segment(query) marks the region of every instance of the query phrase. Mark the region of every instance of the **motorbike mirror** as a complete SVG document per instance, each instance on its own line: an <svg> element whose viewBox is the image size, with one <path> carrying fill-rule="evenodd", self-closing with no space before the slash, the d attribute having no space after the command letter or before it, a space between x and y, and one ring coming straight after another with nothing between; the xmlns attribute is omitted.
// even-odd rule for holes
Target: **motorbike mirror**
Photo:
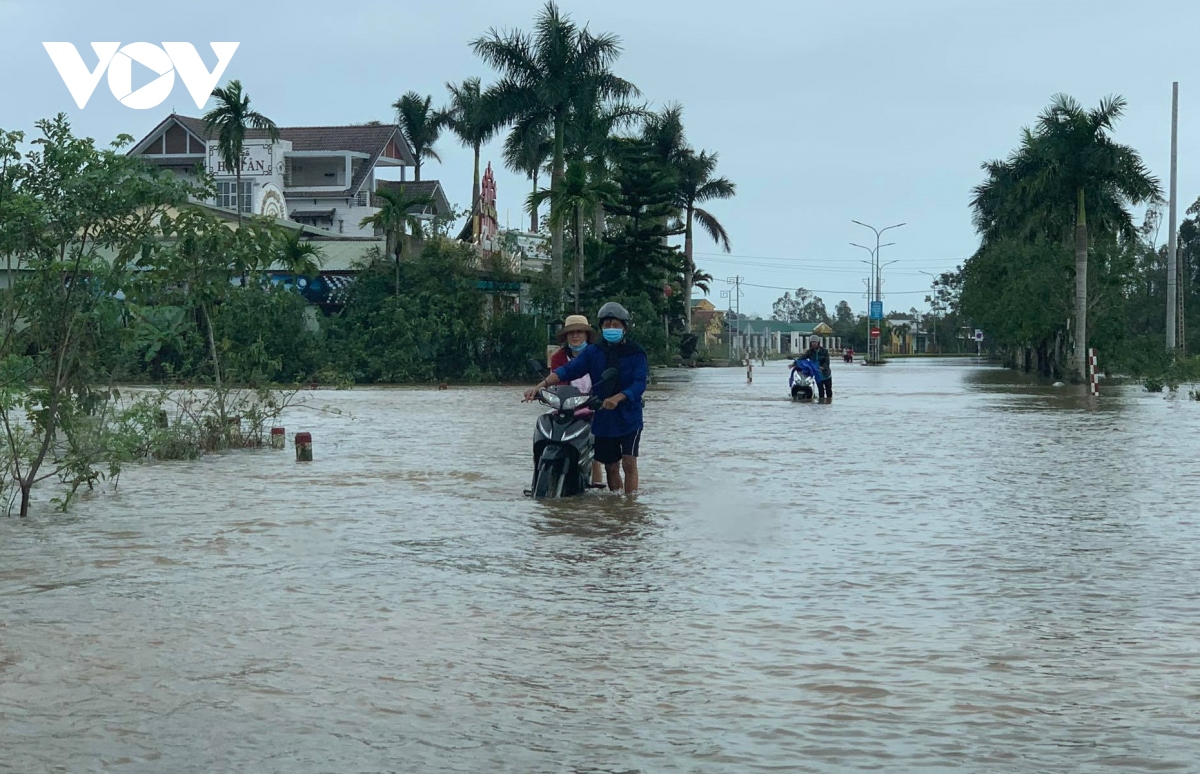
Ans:
<svg viewBox="0 0 1200 774"><path fill-rule="evenodd" d="M548 371L542 363L535 359L531 358L527 360L527 366L530 371L540 377L543 377L548 374Z"/></svg>
<svg viewBox="0 0 1200 774"><path fill-rule="evenodd" d="M606 369L601 376L601 382L607 382L615 380L619 375L619 371L616 367Z"/></svg>

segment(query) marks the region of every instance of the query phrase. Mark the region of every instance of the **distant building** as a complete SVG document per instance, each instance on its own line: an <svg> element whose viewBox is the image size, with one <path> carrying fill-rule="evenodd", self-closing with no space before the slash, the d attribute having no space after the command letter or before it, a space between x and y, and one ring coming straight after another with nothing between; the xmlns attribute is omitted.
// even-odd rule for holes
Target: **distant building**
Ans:
<svg viewBox="0 0 1200 774"><path fill-rule="evenodd" d="M807 349L809 338L814 335L821 338L823 346L831 350L840 350L842 346L840 337L835 336L832 328L824 322L789 323L772 320L743 320L739 324L731 323L727 326L736 351L763 351L776 354L799 355Z"/></svg>
<svg viewBox="0 0 1200 774"><path fill-rule="evenodd" d="M195 203L229 221L242 214L274 218L282 227L298 230L307 241L317 242L325 258L322 271L317 278L294 277L282 271L272 275L272 281L297 290L316 306L340 307L355 276L352 266L367 257L371 250L384 250L386 242L381 230L359 223L380 211L379 192L403 190L407 196L428 198L428 202L408 210L431 223L453 217L453 209L439 180L407 181L406 168L416 167L412 151L397 125L380 123L316 127L279 127L279 138L272 141L263 130L246 130L241 163L241 191L237 189L236 169L227 168L219 152L217 138L206 129L203 119L171 114L150 131L128 153L195 183L203 170L213 176L217 188L215 199ZM489 311L525 310L529 305L528 283L519 278L538 273L550 260L545 237L527 232L500 232L496 219L496 183L489 163L483 178L480 202L459 238L475 247L481 259L502 258L504 271L520 277L492 277L486 260L481 260L479 286L491 299ZM401 181L378 179L380 170L399 168Z"/></svg>
<svg viewBox="0 0 1200 774"><path fill-rule="evenodd" d="M376 180L380 169L415 166L412 152L397 125L377 124L311 127L279 127L279 140L271 141L262 130L247 130L241 162L241 191L236 193L236 169L227 167L220 156L217 139L206 129L203 119L172 114L162 121L128 152L194 182L200 169L213 175L217 188L215 199L207 203L230 211L289 220L337 234L360 237L376 235L370 227L359 226L361 221L379 211L373 194L380 188L396 188L400 183ZM450 215L450 206L438 181L404 182L408 193L431 195L435 204L420 211L431 216Z"/></svg>
<svg viewBox="0 0 1200 774"><path fill-rule="evenodd" d="M898 314L886 318L887 336L884 351L889 354L923 354L930 351L929 342L929 334L924 329L920 320L909 314Z"/></svg>
<svg viewBox="0 0 1200 774"><path fill-rule="evenodd" d="M725 313L717 308L706 298L692 298L691 302L692 310L692 332L701 337L700 347L706 347L712 346L720 342L724 326Z"/></svg>

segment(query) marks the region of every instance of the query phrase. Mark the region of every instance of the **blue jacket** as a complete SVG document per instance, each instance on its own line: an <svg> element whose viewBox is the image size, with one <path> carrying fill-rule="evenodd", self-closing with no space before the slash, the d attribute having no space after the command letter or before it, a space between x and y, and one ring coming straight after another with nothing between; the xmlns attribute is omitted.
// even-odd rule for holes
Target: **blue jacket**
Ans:
<svg viewBox="0 0 1200 774"><path fill-rule="evenodd" d="M643 429L642 397L647 385L648 361L645 351L637 344L626 341L613 345L603 341L588 346L565 365L553 371L561 382L569 382L586 374L590 375L596 394L604 399L620 391L627 396L615 410L597 409L592 421L592 433L598 437L621 437ZM615 386L600 384L602 374L611 364L620 371Z"/></svg>

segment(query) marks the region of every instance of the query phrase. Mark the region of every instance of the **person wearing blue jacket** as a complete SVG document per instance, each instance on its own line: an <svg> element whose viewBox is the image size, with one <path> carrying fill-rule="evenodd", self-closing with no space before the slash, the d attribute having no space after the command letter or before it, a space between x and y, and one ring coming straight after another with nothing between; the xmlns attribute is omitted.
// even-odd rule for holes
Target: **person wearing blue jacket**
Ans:
<svg viewBox="0 0 1200 774"><path fill-rule="evenodd" d="M643 347L629 339L630 314L623 306L615 302L608 302L601 307L598 314L601 340L586 347L565 365L555 370L540 383L525 393L525 400L534 400L541 389L590 375L595 395L604 396L602 407L593 417L594 459L605 467L609 489L615 491L622 488L622 472L624 491L628 494L634 493L640 484L637 462L643 425L642 397L647 385L648 359ZM601 384L602 373L610 367L619 369L614 383Z"/></svg>

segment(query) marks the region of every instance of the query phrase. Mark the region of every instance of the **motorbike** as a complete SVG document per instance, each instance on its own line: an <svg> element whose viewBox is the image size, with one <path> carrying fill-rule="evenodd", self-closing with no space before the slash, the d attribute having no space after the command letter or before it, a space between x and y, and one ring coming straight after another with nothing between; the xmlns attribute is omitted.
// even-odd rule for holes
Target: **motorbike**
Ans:
<svg viewBox="0 0 1200 774"><path fill-rule="evenodd" d="M796 360L789 376L789 387L792 400L797 401L811 401L816 395L818 391L818 381L821 376L819 366L811 360Z"/></svg>
<svg viewBox="0 0 1200 774"><path fill-rule="evenodd" d="M591 471L594 454L594 441L591 431L590 417L577 416L582 410L589 409L593 412L599 409L604 399L600 394L581 393L577 388L569 384L561 384L541 389L537 399L551 409L538 417L533 437L534 471L531 490L526 490L525 495L537 499L558 498L579 495L591 488ZM614 382L619 373L616 368L610 368L602 373L600 386ZM543 375L549 373L534 360L529 365Z"/></svg>

